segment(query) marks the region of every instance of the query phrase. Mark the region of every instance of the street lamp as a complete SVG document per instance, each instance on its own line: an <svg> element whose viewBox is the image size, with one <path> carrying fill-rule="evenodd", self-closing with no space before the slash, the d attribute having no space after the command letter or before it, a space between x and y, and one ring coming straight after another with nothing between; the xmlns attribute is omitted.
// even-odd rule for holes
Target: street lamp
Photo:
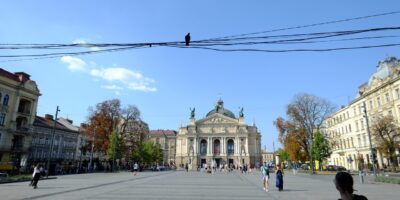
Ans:
<svg viewBox="0 0 400 200"><path fill-rule="evenodd" d="M56 124L56 122L59 110L59 106L57 106L56 111L53 127L52 132L52 138L51 143L50 150L47 162L47 171L46 176L48 179L48 177L50 170L50 161L52 157L53 147L54 139Z"/></svg>
<svg viewBox="0 0 400 200"><path fill-rule="evenodd" d="M369 140L369 142L370 156L372 161L373 171L375 177L377 176L376 171L375 163L375 159L374 152L372 146L370 130L368 117L367 112L366 104L367 103L363 102L363 106L362 106L364 110L364 116L366 120L367 131Z"/></svg>

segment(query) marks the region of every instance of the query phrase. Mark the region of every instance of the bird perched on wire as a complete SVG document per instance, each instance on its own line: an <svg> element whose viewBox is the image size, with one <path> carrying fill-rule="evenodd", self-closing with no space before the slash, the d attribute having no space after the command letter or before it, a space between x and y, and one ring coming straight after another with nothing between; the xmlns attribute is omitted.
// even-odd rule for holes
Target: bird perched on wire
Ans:
<svg viewBox="0 0 400 200"><path fill-rule="evenodd" d="M190 38L190 33L189 33L185 36L185 40L186 46L189 46L190 41L191 37Z"/></svg>

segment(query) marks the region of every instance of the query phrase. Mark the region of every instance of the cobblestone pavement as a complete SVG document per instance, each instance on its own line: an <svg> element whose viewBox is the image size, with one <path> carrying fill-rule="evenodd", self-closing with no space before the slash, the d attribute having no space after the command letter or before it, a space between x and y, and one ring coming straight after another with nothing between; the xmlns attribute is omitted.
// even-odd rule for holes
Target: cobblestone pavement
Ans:
<svg viewBox="0 0 400 200"><path fill-rule="evenodd" d="M126 172L114 173L100 173L60 176L56 179L40 181L38 185L38 189L35 190L28 186L28 182L13 183L7 184L0 184L0 199L4 200L19 199L104 199L110 199L114 200L123 199L183 199L191 200L204 199L223 200L227 199L232 200L241 199L245 200L268 199L277 199L281 200L292 199L314 199L318 200L329 199L338 199L339 195L334 186L333 181L333 175L313 175L299 174L295 176L287 172L284 178L284 192L278 192L274 186L275 181L274 174L271 174L270 185L270 192L265 192L262 188L260 174L259 173L242 174L237 172L225 173L206 174L198 172L171 171L169 172L143 172L136 176L131 173ZM397 185L369 182L362 185L358 183L358 178L354 176L356 193L362 194L366 196L370 199L399 199L400 193L400 187Z"/></svg>

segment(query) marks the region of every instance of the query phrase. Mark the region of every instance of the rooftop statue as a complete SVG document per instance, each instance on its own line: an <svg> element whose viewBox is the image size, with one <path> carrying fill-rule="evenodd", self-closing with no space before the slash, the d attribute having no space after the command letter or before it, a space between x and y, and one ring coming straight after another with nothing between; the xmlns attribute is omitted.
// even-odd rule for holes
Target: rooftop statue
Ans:
<svg viewBox="0 0 400 200"><path fill-rule="evenodd" d="M195 116L195 108L191 109L190 107L191 114L190 115L191 118L194 118Z"/></svg>
<svg viewBox="0 0 400 200"><path fill-rule="evenodd" d="M244 108L243 107L239 107L240 111L239 109L239 117L244 117L244 113L243 112Z"/></svg>

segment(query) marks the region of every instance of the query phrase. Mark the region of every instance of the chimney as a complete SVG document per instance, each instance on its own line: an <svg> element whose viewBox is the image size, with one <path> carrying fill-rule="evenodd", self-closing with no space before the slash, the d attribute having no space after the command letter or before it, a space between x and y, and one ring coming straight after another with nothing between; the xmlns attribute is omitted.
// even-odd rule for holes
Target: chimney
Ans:
<svg viewBox="0 0 400 200"><path fill-rule="evenodd" d="M30 80L30 75L26 73L22 72L15 72L14 74L18 76L19 80L22 82L27 82L25 81Z"/></svg>
<svg viewBox="0 0 400 200"><path fill-rule="evenodd" d="M80 126L81 128L86 129L88 126L89 125L85 123L81 123Z"/></svg>
<svg viewBox="0 0 400 200"><path fill-rule="evenodd" d="M53 115L49 114L45 114L45 119L49 120L53 120Z"/></svg>

